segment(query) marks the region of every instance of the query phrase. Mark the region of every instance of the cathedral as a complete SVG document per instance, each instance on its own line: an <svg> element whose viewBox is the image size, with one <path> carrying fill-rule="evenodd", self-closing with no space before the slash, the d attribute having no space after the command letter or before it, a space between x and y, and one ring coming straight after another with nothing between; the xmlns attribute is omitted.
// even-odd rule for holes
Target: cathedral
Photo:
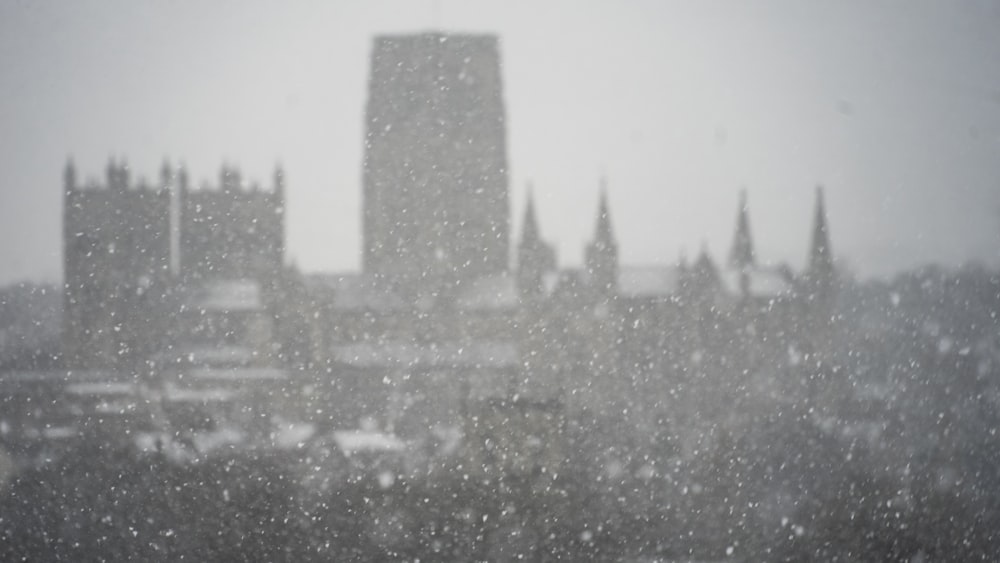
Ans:
<svg viewBox="0 0 1000 563"><path fill-rule="evenodd" d="M529 190L519 237L512 236L499 46L494 36L426 34L376 37L372 54L363 170L362 271L342 274L301 274L285 262L285 176L279 167L269 188L246 182L235 167L222 166L217 186L191 186L185 170L164 163L157 182L134 181L125 161L110 159L102 182L80 181L72 161L64 168L64 301L61 372L8 379L73 391L76 402L54 402L59 421L99 407L103 427L108 427L108 392L129 418L119 429L127 436L138 429L156 433L181 428L190 433L233 425L262 439L273 434L274 421L304 419L325 428L355 428L363 421L411 441L459 429L468 444L497 443L499 429L556 447L545 436L573 420L592 417L651 428L699 403L698 378L727 369L735 360L768 365L758 351L817 350L838 288L821 189L817 189L814 228L805 272L764 265L755 252L746 193L738 202L732 247L726 261L718 263L704 250L693 261L658 267L620 265L610 185L601 178L592 234L580 268L563 268L539 221L533 193ZM474 447L465 455L481 459L495 454Z"/></svg>
<svg viewBox="0 0 1000 563"><path fill-rule="evenodd" d="M429 34L376 37L372 56L364 164L364 270L355 274L312 276L307 282L311 292L328 296L312 328L310 357L315 365L331 366L341 395L351 397L352 416L381 412L387 428L404 433L498 417L528 421L591 413L612 417L650 397L660 398L682 374L672 373L685 353L722 348L729 330L760 341L787 342L787 327L823 326L836 285L821 189L817 189L816 216L807 272L797 275L790 268L763 265L754 251L746 193L738 204L733 244L727 261L718 266L704 249L694 262L660 267L632 267L620 264L608 184L602 178L593 231L581 269L560 268L553 246L544 239L533 196L529 193L519 238L511 240L499 58L495 36Z"/></svg>

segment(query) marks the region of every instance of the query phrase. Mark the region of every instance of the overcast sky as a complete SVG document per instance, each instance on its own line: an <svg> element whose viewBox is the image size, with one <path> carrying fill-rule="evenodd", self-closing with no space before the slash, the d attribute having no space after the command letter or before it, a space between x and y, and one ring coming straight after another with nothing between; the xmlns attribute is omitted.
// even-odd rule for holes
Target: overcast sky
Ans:
<svg viewBox="0 0 1000 563"><path fill-rule="evenodd" d="M527 181L533 181L542 234L557 245L561 265L578 265L594 224L600 176L607 175L612 214L625 264L673 263L682 251L693 257L704 242L719 260L730 244L740 188L748 189L752 229L761 261L803 266L806 257L815 184L825 184L834 252L857 274L882 276L927 262L1000 261L1000 4L986 0L962 2L660 2L508 2L500 1L236 2L22 2L0 1L0 284L26 279L61 279L61 173L70 154L82 179L101 178L109 155L126 156L135 176L155 180L164 157L185 163L193 180L215 184L223 161L243 167L244 177L269 184L277 160L288 174L288 257L306 271L356 271L360 262L360 177L368 59L374 34L435 30L495 33L501 38L514 228L518 228Z"/></svg>

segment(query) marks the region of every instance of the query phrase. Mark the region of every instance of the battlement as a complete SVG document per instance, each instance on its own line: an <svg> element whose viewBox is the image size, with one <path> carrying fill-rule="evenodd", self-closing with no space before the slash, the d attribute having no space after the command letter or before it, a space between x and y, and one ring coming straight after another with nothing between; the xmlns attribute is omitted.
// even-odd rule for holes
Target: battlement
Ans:
<svg viewBox="0 0 1000 563"><path fill-rule="evenodd" d="M137 192L162 192L168 190L169 184L161 180L159 183L150 184L145 178L140 178L134 183L131 178L131 169L125 160L118 162L112 157L106 166L104 183L101 184L92 179L84 183L78 183L75 165L71 159L67 163L64 172L64 186L67 192L116 192L120 193Z"/></svg>

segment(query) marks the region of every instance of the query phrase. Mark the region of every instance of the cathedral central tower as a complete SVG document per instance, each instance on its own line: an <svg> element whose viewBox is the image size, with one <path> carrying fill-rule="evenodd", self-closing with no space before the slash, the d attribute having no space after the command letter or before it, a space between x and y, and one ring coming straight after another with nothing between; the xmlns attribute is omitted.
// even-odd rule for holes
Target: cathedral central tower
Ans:
<svg viewBox="0 0 1000 563"><path fill-rule="evenodd" d="M363 270L406 293L448 287L479 277L507 272L509 254L509 212L505 124L498 41L493 35L416 34L376 37L372 54L366 121L367 126L363 170Z"/></svg>

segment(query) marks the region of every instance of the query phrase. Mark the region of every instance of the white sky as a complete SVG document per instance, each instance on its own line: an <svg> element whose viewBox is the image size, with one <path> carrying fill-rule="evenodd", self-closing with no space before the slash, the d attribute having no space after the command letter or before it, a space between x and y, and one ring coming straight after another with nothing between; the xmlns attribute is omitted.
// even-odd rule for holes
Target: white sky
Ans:
<svg viewBox="0 0 1000 563"><path fill-rule="evenodd" d="M305 270L356 270L360 254L360 179L368 55L374 34L431 30L498 33L502 41L514 228L519 225L526 181L533 180L542 234L557 244L561 265L578 265L594 224L599 177L608 176L612 212L624 263L673 263L683 249L692 257L704 241L718 260L729 250L739 188L748 188L753 234L761 260L803 265L807 248L815 184L825 184L834 252L861 275L881 275L928 262L955 264L971 259L1000 263L1000 5L987 0L959 2L742 2L535 2L469 1L271 2L267 1L21 2L0 0L0 241L0 282L61 278L61 174L67 155L72 155L82 178L101 177L109 155L127 156L134 175L155 179L164 156L185 162L193 180L216 183L222 161L240 165L246 178L269 184L276 160L285 166L289 188L288 238L290 258Z"/></svg>

